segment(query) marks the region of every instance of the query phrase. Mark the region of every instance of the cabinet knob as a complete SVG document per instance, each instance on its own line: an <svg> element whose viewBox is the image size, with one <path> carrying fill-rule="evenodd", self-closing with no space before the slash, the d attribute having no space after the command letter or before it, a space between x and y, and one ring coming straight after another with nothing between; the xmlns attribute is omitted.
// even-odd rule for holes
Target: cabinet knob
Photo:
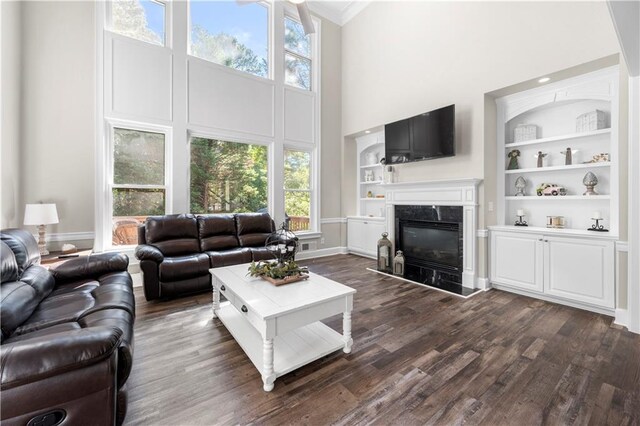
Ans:
<svg viewBox="0 0 640 426"><path fill-rule="evenodd" d="M242 305L241 310L242 312L247 313L248 311L247 307L244 305Z"/></svg>
<svg viewBox="0 0 640 426"><path fill-rule="evenodd" d="M224 285L222 285L220 289L222 291L226 291L226 289Z"/></svg>

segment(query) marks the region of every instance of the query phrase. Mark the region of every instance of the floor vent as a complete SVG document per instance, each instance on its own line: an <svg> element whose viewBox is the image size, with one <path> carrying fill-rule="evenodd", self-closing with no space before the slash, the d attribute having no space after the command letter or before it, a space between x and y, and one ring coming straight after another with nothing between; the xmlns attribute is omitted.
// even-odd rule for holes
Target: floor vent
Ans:
<svg viewBox="0 0 640 426"><path fill-rule="evenodd" d="M308 243L303 243L301 246L301 251L308 251L310 247L310 244Z"/></svg>

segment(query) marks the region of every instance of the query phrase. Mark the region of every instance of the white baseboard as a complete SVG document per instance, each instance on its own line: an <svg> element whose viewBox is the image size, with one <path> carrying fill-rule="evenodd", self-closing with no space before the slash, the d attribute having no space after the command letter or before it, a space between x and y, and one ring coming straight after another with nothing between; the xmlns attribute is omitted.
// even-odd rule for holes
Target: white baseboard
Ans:
<svg viewBox="0 0 640 426"><path fill-rule="evenodd" d="M628 310L626 309L616 309L615 312L615 316L614 323L621 326L628 327Z"/></svg>
<svg viewBox="0 0 640 426"><path fill-rule="evenodd" d="M316 258L330 256L340 254L347 254L348 252L346 247L329 247L331 248L320 249L300 252L296 254L296 260L300 260Z"/></svg>
<svg viewBox="0 0 640 426"><path fill-rule="evenodd" d="M320 221L321 224L326 224L343 223L347 223L347 218L345 217L335 217L333 218L322 218Z"/></svg>
<svg viewBox="0 0 640 426"><path fill-rule="evenodd" d="M476 281L476 288L485 291L491 289L491 286L490 282L488 278L477 278Z"/></svg>

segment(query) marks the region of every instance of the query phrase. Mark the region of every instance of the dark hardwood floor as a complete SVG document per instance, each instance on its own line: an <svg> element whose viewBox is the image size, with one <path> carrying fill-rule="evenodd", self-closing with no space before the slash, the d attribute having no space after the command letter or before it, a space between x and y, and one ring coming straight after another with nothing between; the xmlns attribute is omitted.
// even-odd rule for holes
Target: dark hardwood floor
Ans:
<svg viewBox="0 0 640 426"><path fill-rule="evenodd" d="M447 424L462 423L496 425L573 424L640 424L640 337L614 325L609 317L495 290L477 295L466 300L365 270L375 262L348 254L304 262L315 272L357 289L353 317L354 351L348 355L339 351L276 380L273 392L263 392L260 375L218 319L212 320L209 294L156 303L145 302L141 289L136 287L137 313L134 369L128 381L129 403L126 424L312 424ZM327 324L341 332L341 317L329 319Z"/></svg>

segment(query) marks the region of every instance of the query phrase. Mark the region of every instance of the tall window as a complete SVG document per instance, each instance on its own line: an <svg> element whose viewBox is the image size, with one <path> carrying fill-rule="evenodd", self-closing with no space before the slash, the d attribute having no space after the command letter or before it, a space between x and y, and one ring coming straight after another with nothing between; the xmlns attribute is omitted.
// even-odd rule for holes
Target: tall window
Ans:
<svg viewBox="0 0 640 426"><path fill-rule="evenodd" d="M165 177L165 134L119 128L115 128L113 134L113 181L111 186L112 202L112 245L132 245L137 243L137 225L150 215L160 215L165 213L166 196Z"/></svg>
<svg viewBox="0 0 640 426"><path fill-rule="evenodd" d="M267 150L266 146L199 138L193 138L191 142L190 193L190 212L195 213L222 213L267 211L268 206L268 187Z"/></svg>
<svg viewBox="0 0 640 426"><path fill-rule="evenodd" d="M289 85L308 90L311 90L311 71L312 67L311 54L311 43L310 36L305 35L303 27L300 23L288 17L285 17L284 45L285 69L285 83Z"/></svg>
<svg viewBox="0 0 640 426"><path fill-rule="evenodd" d="M262 77L269 77L269 9L267 5L260 3L249 3L241 4L235 1L190 1L190 54L203 59L238 70L246 72Z"/></svg>
<svg viewBox="0 0 640 426"><path fill-rule="evenodd" d="M292 231L303 231L310 230L311 208L312 191L311 184L311 155L309 152L285 149L284 154L284 188L285 210L286 217L289 221L289 226Z"/></svg>
<svg viewBox="0 0 640 426"><path fill-rule="evenodd" d="M165 34L166 20L165 5L163 2L152 0L114 0L110 2L111 8L110 30L119 34L154 44L162 45L166 45Z"/></svg>

